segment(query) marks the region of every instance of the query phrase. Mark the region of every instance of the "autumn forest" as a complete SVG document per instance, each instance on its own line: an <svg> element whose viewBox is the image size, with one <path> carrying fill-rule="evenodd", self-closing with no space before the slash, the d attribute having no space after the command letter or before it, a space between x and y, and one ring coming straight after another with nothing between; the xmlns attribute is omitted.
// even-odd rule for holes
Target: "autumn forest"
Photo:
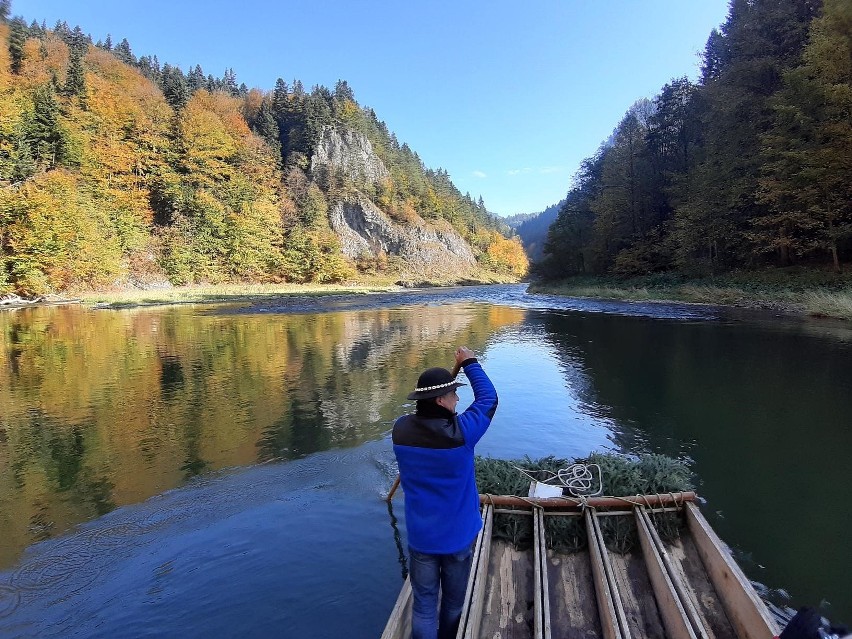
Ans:
<svg viewBox="0 0 852 639"><path fill-rule="evenodd" d="M0 2L0 63L0 286L0 291L29 295L120 286L147 286L234 282L334 282L394 268L393 256L379 254L347 259L328 221L329 203L343 200L357 190L374 202L395 224L447 225L471 246L478 268L512 278L525 274L528 262L518 239L477 200L457 190L446 171L428 169L413 150L398 141L372 109L359 105L350 86L342 80L331 90L320 85L307 92L300 81L277 81L272 91L246 88L229 68L222 77L207 76L198 65L188 71L158 61L157 56L135 56L127 40L95 42L79 28L60 22L52 28L12 16L9 0ZM327 126L357 131L366 137L390 174L375 184L355 184L339 171L311 170L310 161L321 133Z"/></svg>
<svg viewBox="0 0 852 639"><path fill-rule="evenodd" d="M445 170L426 168L416 152L396 138L373 109L359 104L345 79L331 89L278 79L271 90L248 89L230 68L217 78L196 66L186 71L147 55L136 56L127 40L95 42L79 28L59 22L52 28L12 16L10 0L0 3L0 93L0 291L28 295L79 290L234 282L341 282L364 275L393 273L406 257L375 253L347 257L328 219L331 206L363 194L396 224L449 228L469 243L478 269L510 278L526 276L529 263L518 237L478 199L459 192ZM654 98L637 100L601 147L580 165L563 202L517 228L537 262L533 273L547 280L583 275L679 274L688 277L798 265L840 272L852 253L852 5L842 0L731 0L727 20L707 38L699 79L673 78ZM311 165L319 140L329 127L363 134L389 172L382 179L359 183L342 172Z"/></svg>

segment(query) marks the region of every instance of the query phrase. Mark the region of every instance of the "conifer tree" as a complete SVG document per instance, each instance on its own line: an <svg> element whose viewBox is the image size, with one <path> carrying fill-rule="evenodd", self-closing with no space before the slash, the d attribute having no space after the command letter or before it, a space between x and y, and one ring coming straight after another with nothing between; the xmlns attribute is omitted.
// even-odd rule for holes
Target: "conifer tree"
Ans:
<svg viewBox="0 0 852 639"><path fill-rule="evenodd" d="M166 99L172 107L178 110L182 109L186 104L190 96L186 80L182 71L179 67L173 67L167 63L163 65L161 83L163 93Z"/></svg>
<svg viewBox="0 0 852 639"><path fill-rule="evenodd" d="M149 56L141 56L138 61L138 67L141 73L146 77L159 85L162 79L161 75L161 71L157 62L156 64L156 55L153 59Z"/></svg>
<svg viewBox="0 0 852 639"><path fill-rule="evenodd" d="M135 66L137 62L135 57L132 52L130 45L127 39L123 38L119 44L114 48L114 55L123 62L130 65Z"/></svg>
<svg viewBox="0 0 852 639"><path fill-rule="evenodd" d="M234 97L239 96L239 89L237 83L236 75L232 67L225 70L222 80L222 89Z"/></svg>
<svg viewBox="0 0 852 639"><path fill-rule="evenodd" d="M62 159L64 138L63 133L58 123L59 111L59 106L55 98L53 86L48 84L37 88L34 93L33 100L33 113L30 121L26 129L25 137L31 148L36 161L41 165L50 168L56 165Z"/></svg>
<svg viewBox="0 0 852 639"><path fill-rule="evenodd" d="M67 43L67 41L70 37L71 31L66 21L57 20L53 30L54 34L61 39Z"/></svg>
<svg viewBox="0 0 852 639"><path fill-rule="evenodd" d="M187 75L187 85L190 93L194 93L199 90L205 88L206 84L206 78L200 65L196 64L189 72Z"/></svg>
<svg viewBox="0 0 852 639"><path fill-rule="evenodd" d="M252 125L252 129L265 140L275 152L277 157L280 159L281 152L280 141L280 133L273 109L271 96L267 95L263 99L256 117Z"/></svg>
<svg viewBox="0 0 852 639"><path fill-rule="evenodd" d="M85 96L85 79L82 61L82 53L77 49L72 49L65 83L63 89L63 94L67 96L76 96L81 98Z"/></svg>
<svg viewBox="0 0 852 639"><path fill-rule="evenodd" d="M11 21L8 45L10 56L10 66L12 73L16 74L20 73L21 68L24 56L24 46L26 42L27 34L27 26L21 18L16 17Z"/></svg>

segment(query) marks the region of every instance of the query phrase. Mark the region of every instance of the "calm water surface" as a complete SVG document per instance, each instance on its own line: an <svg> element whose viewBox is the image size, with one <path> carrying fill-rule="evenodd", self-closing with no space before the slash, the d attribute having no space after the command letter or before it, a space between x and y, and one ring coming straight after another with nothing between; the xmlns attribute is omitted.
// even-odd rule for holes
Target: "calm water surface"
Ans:
<svg viewBox="0 0 852 639"><path fill-rule="evenodd" d="M688 306L583 301L528 295L518 285L357 296L268 300L249 305L179 306L116 310L58 307L0 311L0 637L378 637L402 582L405 525L401 499L391 511L382 500L396 474L388 432L396 416L413 408L405 398L423 368L450 364L457 344L476 349L500 393L498 416L476 450L495 457L584 456L593 451L660 452L684 459L694 471L705 514L769 602L781 606L819 605L833 621L852 621L850 588L852 505L847 486L852 439L852 330L848 325ZM459 391L464 405L472 399L467 386Z"/></svg>

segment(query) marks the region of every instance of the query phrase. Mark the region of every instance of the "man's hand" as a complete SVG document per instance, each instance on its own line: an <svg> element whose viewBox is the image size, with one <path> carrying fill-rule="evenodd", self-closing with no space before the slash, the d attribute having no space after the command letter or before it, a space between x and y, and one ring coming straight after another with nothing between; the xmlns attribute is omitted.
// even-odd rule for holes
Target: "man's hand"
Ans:
<svg viewBox="0 0 852 639"><path fill-rule="evenodd" d="M461 367L462 363L468 359L475 357L475 353L470 349L464 346L461 346L456 350L455 355L456 363L457 367Z"/></svg>

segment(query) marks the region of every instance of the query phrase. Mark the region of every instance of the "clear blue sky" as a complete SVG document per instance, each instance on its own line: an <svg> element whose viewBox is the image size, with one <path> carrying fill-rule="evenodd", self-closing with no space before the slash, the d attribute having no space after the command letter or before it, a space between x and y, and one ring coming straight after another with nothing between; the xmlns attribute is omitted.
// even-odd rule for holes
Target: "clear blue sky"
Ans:
<svg viewBox="0 0 852 639"><path fill-rule="evenodd" d="M445 168L460 191L483 197L489 211L503 215L540 211L563 198L581 161L594 153L636 99L654 97L668 80L685 75L697 79L701 51L712 29L725 21L728 0L406 0L206 0L146 0L140 3L111 0L12 0L12 13L53 26L59 18L80 27L96 41L110 34L116 43L126 36L136 56L148 54L187 70L200 63L205 72L220 76L230 66L247 86L271 90L277 77L301 80L307 89L318 83L332 88L338 79L347 79L361 105L372 107L395 135L418 153L428 168Z"/></svg>

